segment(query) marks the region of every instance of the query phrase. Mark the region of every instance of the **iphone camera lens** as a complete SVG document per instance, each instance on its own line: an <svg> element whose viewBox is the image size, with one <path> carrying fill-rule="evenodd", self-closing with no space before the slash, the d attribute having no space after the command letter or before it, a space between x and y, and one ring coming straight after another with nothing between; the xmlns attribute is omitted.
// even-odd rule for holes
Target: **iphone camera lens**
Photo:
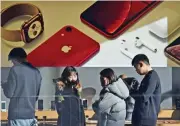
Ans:
<svg viewBox="0 0 180 126"><path fill-rule="evenodd" d="M66 30L67 32L71 32L72 30L72 28L71 27L67 27Z"/></svg>

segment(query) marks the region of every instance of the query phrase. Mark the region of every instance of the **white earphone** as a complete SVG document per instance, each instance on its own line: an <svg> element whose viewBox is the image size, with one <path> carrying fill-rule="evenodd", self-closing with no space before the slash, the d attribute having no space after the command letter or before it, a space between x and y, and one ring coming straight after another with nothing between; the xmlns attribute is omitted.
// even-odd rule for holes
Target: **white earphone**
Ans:
<svg viewBox="0 0 180 126"><path fill-rule="evenodd" d="M127 48L123 49L120 49L121 52L125 55L131 59L135 58L134 57L134 55L130 52L129 52Z"/></svg>
<svg viewBox="0 0 180 126"><path fill-rule="evenodd" d="M131 59L133 59L135 55L132 54L132 53L128 51L128 48L120 48L121 53L122 53L126 56ZM122 40L123 43L127 41L123 40Z"/></svg>
<svg viewBox="0 0 180 126"><path fill-rule="evenodd" d="M156 53L157 52L157 48L154 47L148 43L147 44L144 40L143 42L139 37L136 37L135 46L139 48L143 46L144 46L152 51Z"/></svg>

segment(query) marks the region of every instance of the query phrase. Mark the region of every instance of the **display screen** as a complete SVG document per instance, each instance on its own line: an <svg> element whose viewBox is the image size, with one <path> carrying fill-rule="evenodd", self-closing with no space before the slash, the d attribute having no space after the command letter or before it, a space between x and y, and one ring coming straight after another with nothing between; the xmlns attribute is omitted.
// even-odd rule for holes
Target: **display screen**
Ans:
<svg viewBox="0 0 180 126"><path fill-rule="evenodd" d="M2 103L1 104L1 109L6 109L6 103L4 102Z"/></svg>
<svg viewBox="0 0 180 126"><path fill-rule="evenodd" d="M38 100L38 110L43 110L43 100Z"/></svg>

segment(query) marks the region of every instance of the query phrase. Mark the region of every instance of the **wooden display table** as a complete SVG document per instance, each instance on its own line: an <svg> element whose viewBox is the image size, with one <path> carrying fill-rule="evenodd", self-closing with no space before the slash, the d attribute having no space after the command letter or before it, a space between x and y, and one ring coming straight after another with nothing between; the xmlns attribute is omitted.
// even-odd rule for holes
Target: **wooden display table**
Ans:
<svg viewBox="0 0 180 126"><path fill-rule="evenodd" d="M158 116L159 118L157 122L157 126L180 126L180 110L161 110ZM36 114L35 114L38 118L38 120L42 120L44 116L45 117L46 115L46 121L47 119L46 123L49 123L53 125L56 125L56 121L47 121L53 119L53 120L57 120L58 116L56 111L50 111L46 110L48 111L36 111ZM97 120L87 120L86 123L87 125L85 126L96 126L97 122ZM85 115L89 117L89 118L93 118L92 117L94 114L93 110L85 110ZM7 112L1 112L1 121L7 121L7 116L8 116ZM130 121L126 121L126 125L130 125L131 123Z"/></svg>

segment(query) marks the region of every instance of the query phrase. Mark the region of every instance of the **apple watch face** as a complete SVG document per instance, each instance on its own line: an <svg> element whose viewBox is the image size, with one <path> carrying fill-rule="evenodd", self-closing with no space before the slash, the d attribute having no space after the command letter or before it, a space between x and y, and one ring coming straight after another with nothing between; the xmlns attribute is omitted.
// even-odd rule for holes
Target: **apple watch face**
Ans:
<svg viewBox="0 0 180 126"><path fill-rule="evenodd" d="M37 37L40 33L42 28L41 23L40 21L37 21L33 22L30 26L28 30L28 35L30 39L33 39Z"/></svg>
<svg viewBox="0 0 180 126"><path fill-rule="evenodd" d="M44 26L43 17L39 14L37 15L26 23L24 24L22 28L24 36L23 37L25 42L28 43L29 43L40 35L44 30Z"/></svg>
<svg viewBox="0 0 180 126"><path fill-rule="evenodd" d="M179 61L180 61L180 37L179 37L166 48L166 52L173 57Z"/></svg>

